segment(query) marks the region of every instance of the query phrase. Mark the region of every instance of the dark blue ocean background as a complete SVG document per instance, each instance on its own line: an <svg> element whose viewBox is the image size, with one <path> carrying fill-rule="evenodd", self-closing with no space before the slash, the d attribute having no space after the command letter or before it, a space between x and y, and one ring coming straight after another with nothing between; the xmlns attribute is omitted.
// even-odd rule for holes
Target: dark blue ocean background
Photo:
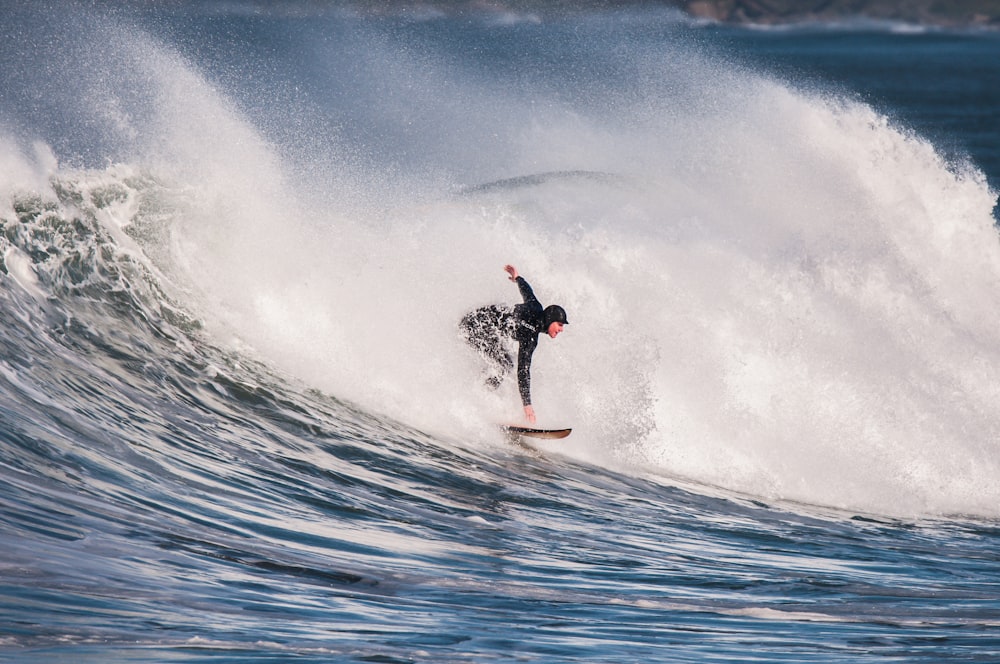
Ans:
<svg viewBox="0 0 1000 664"><path fill-rule="evenodd" d="M758 29L705 25L663 8L518 11L234 2L103 4L41 2L0 9L0 662L997 662L1000 656L1000 254L995 218L1000 175L1000 34L870 22ZM501 269L514 262L544 301L565 303L571 323L558 341L540 343L532 376L540 424L575 427L571 437L527 449L507 442L494 426L521 413L514 390L483 391L477 361L456 336L457 319L473 306L516 298Z"/></svg>

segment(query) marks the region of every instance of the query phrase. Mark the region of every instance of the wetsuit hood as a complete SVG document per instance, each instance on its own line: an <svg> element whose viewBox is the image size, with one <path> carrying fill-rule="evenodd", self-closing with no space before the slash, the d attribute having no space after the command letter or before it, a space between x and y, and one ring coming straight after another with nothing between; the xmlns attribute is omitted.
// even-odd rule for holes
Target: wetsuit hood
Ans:
<svg viewBox="0 0 1000 664"><path fill-rule="evenodd" d="M547 329L553 322L558 322L564 324L568 324L567 316L565 311L560 305L550 305L543 310L543 329Z"/></svg>

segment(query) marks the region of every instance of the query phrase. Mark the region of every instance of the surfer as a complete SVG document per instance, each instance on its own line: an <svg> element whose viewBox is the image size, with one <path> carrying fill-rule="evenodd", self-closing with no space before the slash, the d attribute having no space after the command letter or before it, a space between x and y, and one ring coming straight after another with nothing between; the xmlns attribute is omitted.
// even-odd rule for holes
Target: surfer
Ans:
<svg viewBox="0 0 1000 664"><path fill-rule="evenodd" d="M512 338L518 343L517 362L517 381L526 419L533 424L536 419L530 396L530 364L540 334L544 332L554 339L563 331L563 326L568 324L565 310L556 304L544 308L535 296L530 286L518 273L514 266L507 265L503 268L509 275L509 279L517 284L524 303L510 307L491 305L477 309L464 316L460 324L460 328L467 342L484 356L490 365L491 373L486 382L492 388L496 389L513 366L513 360L505 347L504 338Z"/></svg>

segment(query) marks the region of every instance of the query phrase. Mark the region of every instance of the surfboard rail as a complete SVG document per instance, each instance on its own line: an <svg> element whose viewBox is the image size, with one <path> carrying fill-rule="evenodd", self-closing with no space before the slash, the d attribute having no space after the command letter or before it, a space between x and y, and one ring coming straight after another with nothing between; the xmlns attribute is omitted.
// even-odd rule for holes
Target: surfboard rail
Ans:
<svg viewBox="0 0 1000 664"><path fill-rule="evenodd" d="M556 429L545 429L504 424L499 426L509 437L525 437L543 439L559 439L566 438L572 432L572 428Z"/></svg>

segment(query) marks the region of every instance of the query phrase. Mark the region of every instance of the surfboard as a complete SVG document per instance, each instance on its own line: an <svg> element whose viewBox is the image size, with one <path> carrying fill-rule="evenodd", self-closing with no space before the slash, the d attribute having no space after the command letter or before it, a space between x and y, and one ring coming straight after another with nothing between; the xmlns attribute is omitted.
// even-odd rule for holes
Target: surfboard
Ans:
<svg viewBox="0 0 1000 664"><path fill-rule="evenodd" d="M561 429L542 429L526 427L514 425L501 425L501 429L510 437L515 438L520 437L524 437L544 439L560 439L569 436L572 430L571 428Z"/></svg>

